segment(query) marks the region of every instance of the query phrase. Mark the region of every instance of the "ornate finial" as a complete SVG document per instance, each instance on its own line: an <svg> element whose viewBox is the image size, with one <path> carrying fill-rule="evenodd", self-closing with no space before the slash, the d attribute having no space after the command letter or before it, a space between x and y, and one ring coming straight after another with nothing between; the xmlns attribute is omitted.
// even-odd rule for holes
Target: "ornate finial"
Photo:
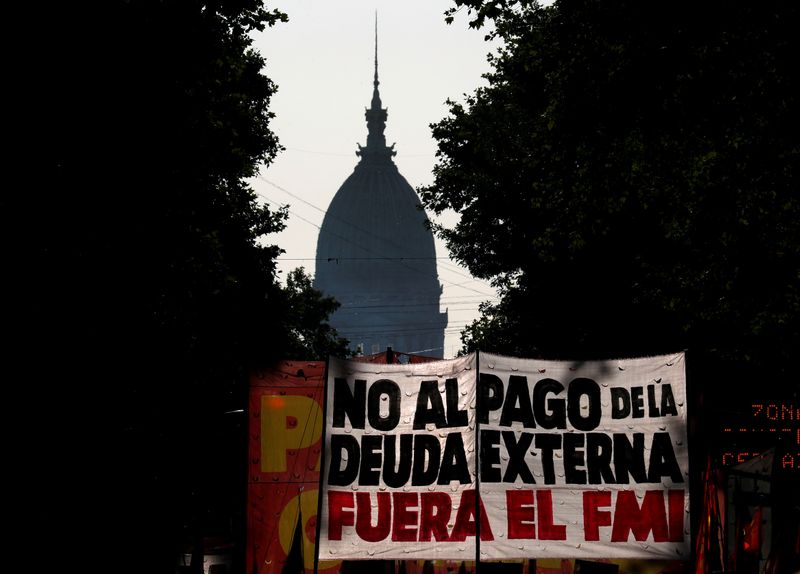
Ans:
<svg viewBox="0 0 800 574"><path fill-rule="evenodd" d="M378 64L378 48L377 15L377 10L375 16L374 74L373 91L371 106L365 112L368 128L367 145L359 148L356 153L364 159L377 160L389 159L397 153L393 150L394 146L387 147L384 133L387 116L387 109L382 108L382 104L379 93Z"/></svg>
<svg viewBox="0 0 800 574"><path fill-rule="evenodd" d="M378 46L377 23L377 9L375 15L375 45L374 68L375 68L374 75L374 88L376 89L379 84L378 77Z"/></svg>
<svg viewBox="0 0 800 574"><path fill-rule="evenodd" d="M378 46L377 23L377 9L375 15L375 36L374 53L374 70L373 93L371 105L371 110L381 110L381 102L378 88L379 84L378 73Z"/></svg>

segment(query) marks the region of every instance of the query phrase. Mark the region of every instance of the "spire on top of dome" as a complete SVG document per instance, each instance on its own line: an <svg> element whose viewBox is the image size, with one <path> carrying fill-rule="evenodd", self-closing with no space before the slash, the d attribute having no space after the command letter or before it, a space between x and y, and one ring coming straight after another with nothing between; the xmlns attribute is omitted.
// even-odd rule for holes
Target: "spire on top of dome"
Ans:
<svg viewBox="0 0 800 574"><path fill-rule="evenodd" d="M379 84L378 73L378 46L377 23L377 12L376 10L375 19L375 37L374 70L373 93L371 105L371 110L380 110L382 106L378 89Z"/></svg>
<svg viewBox="0 0 800 574"><path fill-rule="evenodd" d="M377 10L375 16L375 47L373 93L371 103L371 107L365 110L368 130L367 145L363 147L359 144L356 154L364 160L388 160L395 155L394 146L386 146L386 141L384 133L389 110L382 107L379 91L378 66Z"/></svg>

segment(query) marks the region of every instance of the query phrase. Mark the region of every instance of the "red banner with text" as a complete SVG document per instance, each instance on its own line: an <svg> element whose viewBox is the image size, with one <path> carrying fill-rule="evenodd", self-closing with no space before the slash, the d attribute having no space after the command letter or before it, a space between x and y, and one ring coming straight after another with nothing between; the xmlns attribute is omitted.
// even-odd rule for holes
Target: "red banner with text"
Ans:
<svg viewBox="0 0 800 574"><path fill-rule="evenodd" d="M247 573L280 574L288 561L293 561L291 571L300 572L300 563L308 573L313 572L314 562L323 413L324 362L284 361L273 368L256 373L251 377L249 400L249 440ZM319 572L333 574L339 571L340 561L321 561Z"/></svg>

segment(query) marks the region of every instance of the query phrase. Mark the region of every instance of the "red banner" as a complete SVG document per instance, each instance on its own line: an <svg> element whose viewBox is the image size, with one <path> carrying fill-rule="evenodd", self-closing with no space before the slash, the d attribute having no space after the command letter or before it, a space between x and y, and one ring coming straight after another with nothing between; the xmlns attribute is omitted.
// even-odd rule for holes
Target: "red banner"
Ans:
<svg viewBox="0 0 800 574"><path fill-rule="evenodd" d="M274 368L256 373L251 377L249 400L249 444L247 573L280 574L288 561L293 562L292 571L298 571L301 562L308 574L313 572L314 562L318 492L323 415L323 392L324 362L284 361ZM319 571L333 574L339 571L340 561L320 561Z"/></svg>

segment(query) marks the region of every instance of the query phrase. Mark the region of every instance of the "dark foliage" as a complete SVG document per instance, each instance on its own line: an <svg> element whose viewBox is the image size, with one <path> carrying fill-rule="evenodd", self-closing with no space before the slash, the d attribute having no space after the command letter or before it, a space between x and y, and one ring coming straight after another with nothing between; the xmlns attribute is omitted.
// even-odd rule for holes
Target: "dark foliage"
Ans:
<svg viewBox="0 0 800 574"><path fill-rule="evenodd" d="M13 404L21 409L14 450L21 485L22 535L33 549L23 553L29 570L60 568L120 572L174 572L181 545L210 535L233 536L242 543L246 461L245 414L247 369L289 354L321 354L341 346L334 333L314 333L307 323L325 321L331 306L294 274L287 290L274 277L278 247L261 245L258 238L281 229L286 213L259 206L245 180L275 156L280 146L270 127L269 101L276 88L262 72L265 60L251 49L250 34L286 18L253 0L208 2L131 0L84 4L63 2L14 20L31 29L12 92L22 95L16 113L24 125L17 142L23 181L4 193L2 204L9 331L13 333L10 380L16 381ZM296 303L302 302L304 316L296 316Z"/></svg>
<svg viewBox="0 0 800 574"><path fill-rule="evenodd" d="M643 2L632 0L561 0L545 9L527 0L456 0L457 9L466 7L476 28L492 20L490 35L504 42L487 77L488 83L461 104L451 103L449 116L432 127L439 146L434 184L420 192L425 206L437 213L452 208L462 216L455 228L438 230L453 254L478 277L492 280L502 290L499 303L483 305L481 317L462 333L464 348L547 358L584 359L650 355L687 349L692 467L703 468L707 454L715 458L731 439L719 429L753 400L797 400L799 389L794 371L800 339L800 71L795 54L800 52L800 5L793 2ZM797 518L787 513L773 522L776 531L792 531Z"/></svg>
<svg viewBox="0 0 800 574"><path fill-rule="evenodd" d="M292 271L287 278L285 293L287 299L286 304L293 312L287 331L288 342L283 357L310 360L325 360L329 356L347 357L352 354L348 347L348 341L340 337L328 322L328 318L339 308L340 304L333 298L324 296L312 286L312 280L301 267Z"/></svg>
<svg viewBox="0 0 800 574"><path fill-rule="evenodd" d="M477 90L464 105L451 104L450 115L433 127L440 149L434 184L421 192L425 206L437 212L451 208L462 214L458 226L440 231L454 255L478 277L491 279L503 289L500 303L484 306L482 317L464 332L465 347L556 359L641 355L689 349L696 372L718 375L704 383L721 387L736 380L785 389L800 340L800 227L798 121L800 74L795 58L800 11L795 3L700 2L694 3L573 0L542 8L530 2L456 2L468 7L476 27L491 19L504 46L493 60L487 87Z"/></svg>

